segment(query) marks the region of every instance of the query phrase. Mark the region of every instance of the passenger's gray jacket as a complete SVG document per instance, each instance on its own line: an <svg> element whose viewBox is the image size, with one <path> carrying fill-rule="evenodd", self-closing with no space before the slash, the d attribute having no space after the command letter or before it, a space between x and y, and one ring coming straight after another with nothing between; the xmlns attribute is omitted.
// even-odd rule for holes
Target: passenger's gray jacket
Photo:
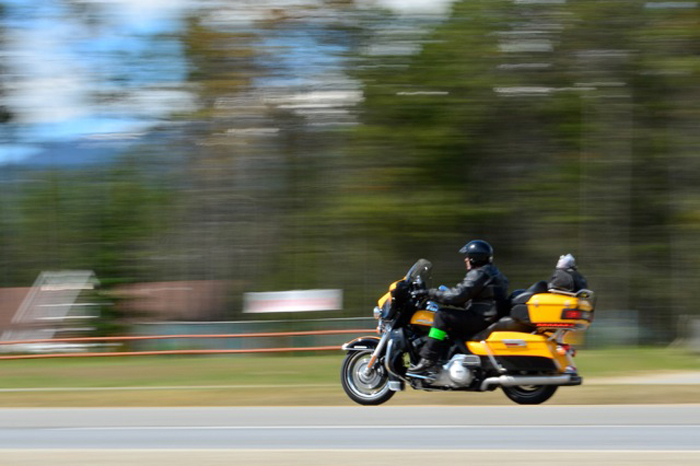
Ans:
<svg viewBox="0 0 700 466"><path fill-rule="evenodd" d="M582 289L587 289L588 287L587 281L583 275L579 273L577 269L573 268L562 269L556 268L548 284L548 289L553 289L571 292L577 292Z"/></svg>

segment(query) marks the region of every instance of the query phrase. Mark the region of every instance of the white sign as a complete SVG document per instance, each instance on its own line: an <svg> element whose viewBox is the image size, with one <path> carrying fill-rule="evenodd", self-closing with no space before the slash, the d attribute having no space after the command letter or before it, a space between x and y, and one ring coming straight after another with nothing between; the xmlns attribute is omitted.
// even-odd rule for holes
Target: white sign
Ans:
<svg viewBox="0 0 700 466"><path fill-rule="evenodd" d="M338 310L342 309L342 290L318 290L301 290L277 292L267 292L245 293L244 298L244 308L243 312L252 313L293 312L305 312Z"/></svg>

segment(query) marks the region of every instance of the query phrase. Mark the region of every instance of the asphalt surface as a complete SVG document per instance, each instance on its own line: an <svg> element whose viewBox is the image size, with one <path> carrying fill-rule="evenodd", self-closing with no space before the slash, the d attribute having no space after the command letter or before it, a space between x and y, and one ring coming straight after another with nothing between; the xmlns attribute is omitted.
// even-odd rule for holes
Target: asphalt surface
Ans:
<svg viewBox="0 0 700 466"><path fill-rule="evenodd" d="M649 373L642 375L635 375L615 377L608 377L590 378L586 379L586 385L599 384L613 385L620 384L649 385L700 385L700 371L684 371L682 372Z"/></svg>
<svg viewBox="0 0 700 466"><path fill-rule="evenodd" d="M394 449L424 451L456 450L634 452L671 452L700 453L700 405L634 405L626 406L406 407L357 407L197 408L125 408L103 409L21 408L0 410L0 449L25 450L49 449L78 450L104 449L129 450L225 449L230 450L379 450Z"/></svg>

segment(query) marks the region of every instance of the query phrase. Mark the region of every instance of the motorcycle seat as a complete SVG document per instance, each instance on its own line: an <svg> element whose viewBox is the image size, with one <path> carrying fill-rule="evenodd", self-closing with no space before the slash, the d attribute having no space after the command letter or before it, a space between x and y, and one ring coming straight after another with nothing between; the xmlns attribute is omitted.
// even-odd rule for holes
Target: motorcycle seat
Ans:
<svg viewBox="0 0 700 466"><path fill-rule="evenodd" d="M485 329L472 336L469 340L480 341L487 339L494 331L506 331L525 332L529 333L533 330L532 326L518 321L510 317L506 316L495 322Z"/></svg>

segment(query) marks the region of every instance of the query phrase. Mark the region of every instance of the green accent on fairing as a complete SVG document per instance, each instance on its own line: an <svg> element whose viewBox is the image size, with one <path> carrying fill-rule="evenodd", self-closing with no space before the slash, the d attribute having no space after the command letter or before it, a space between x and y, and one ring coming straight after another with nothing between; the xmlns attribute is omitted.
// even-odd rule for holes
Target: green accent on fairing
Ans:
<svg viewBox="0 0 700 466"><path fill-rule="evenodd" d="M428 336L431 338L433 338L441 341L445 339L446 335L447 335L445 331L435 328L431 328L431 329Z"/></svg>

